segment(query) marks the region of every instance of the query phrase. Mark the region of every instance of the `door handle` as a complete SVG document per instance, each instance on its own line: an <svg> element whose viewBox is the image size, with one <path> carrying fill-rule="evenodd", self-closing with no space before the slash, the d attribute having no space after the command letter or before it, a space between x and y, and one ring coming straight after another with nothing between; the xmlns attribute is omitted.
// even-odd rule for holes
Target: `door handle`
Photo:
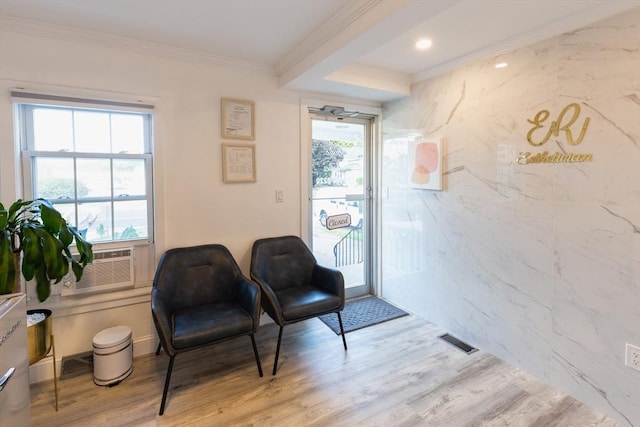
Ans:
<svg viewBox="0 0 640 427"><path fill-rule="evenodd" d="M8 369L8 370L0 379L0 392L4 389L6 385L9 381L13 375L15 371L15 367L12 367Z"/></svg>

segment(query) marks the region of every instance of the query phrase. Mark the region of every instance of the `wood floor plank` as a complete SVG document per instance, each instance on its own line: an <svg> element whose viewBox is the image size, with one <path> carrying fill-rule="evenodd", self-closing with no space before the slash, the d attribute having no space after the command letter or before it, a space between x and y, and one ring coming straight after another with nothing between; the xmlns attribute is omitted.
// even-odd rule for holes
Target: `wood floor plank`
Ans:
<svg viewBox="0 0 640 427"><path fill-rule="evenodd" d="M262 325L256 336L265 376L259 378L249 338L243 338L176 356L165 414L160 418L158 412L168 360L166 356L146 355L135 359L133 373L119 385L112 387L96 387L90 374L59 381L59 412L55 411L53 403L53 385L51 381L32 385L32 426L190 426L448 426L582 426L621 427L619 424L517 369L482 351L467 355L436 338L444 331L418 317L411 315L346 334L349 351L344 351L341 338L316 319L287 326L284 331L278 374L271 376L278 330L274 324Z"/></svg>

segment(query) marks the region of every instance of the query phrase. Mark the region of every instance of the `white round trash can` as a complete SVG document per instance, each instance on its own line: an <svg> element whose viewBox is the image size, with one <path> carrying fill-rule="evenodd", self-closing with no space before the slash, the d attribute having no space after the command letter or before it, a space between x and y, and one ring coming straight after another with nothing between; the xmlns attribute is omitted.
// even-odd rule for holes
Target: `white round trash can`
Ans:
<svg viewBox="0 0 640 427"><path fill-rule="evenodd" d="M132 370L132 333L130 328L126 326L117 326L105 329L95 335L93 339L93 361L94 383L102 386L109 385L107 386L116 385L131 374Z"/></svg>

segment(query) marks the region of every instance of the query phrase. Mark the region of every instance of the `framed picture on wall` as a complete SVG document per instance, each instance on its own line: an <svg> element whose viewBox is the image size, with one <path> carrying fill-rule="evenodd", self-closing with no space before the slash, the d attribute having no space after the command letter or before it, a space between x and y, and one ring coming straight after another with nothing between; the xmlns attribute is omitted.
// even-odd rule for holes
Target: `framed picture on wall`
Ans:
<svg viewBox="0 0 640 427"><path fill-rule="evenodd" d="M223 182L229 183L256 182L256 167L255 144L225 144L222 144L223 172Z"/></svg>
<svg viewBox="0 0 640 427"><path fill-rule="evenodd" d="M443 156L442 151L442 141L439 137L431 140L410 143L409 150L409 172L408 170L409 188L436 190L443 190L442 179L442 160Z"/></svg>
<svg viewBox="0 0 640 427"><path fill-rule="evenodd" d="M227 139L255 140L255 104L253 101L228 98L221 98L221 133L222 138Z"/></svg>

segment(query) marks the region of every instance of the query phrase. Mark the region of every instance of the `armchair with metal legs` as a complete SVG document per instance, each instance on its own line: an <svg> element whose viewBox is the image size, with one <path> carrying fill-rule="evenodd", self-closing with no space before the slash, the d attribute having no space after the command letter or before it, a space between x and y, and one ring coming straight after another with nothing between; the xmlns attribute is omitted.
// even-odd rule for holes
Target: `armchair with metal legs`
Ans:
<svg viewBox="0 0 640 427"><path fill-rule="evenodd" d="M171 249L162 255L154 278L151 299L151 307L152 315L160 341L155 355L163 348L170 358L165 380L159 415L163 415L173 367L176 355L191 350L218 343L246 335L250 337L259 375L263 376L259 355L254 335L259 325L261 292L258 286L244 276L228 249L222 245L212 244L199 246Z"/></svg>
<svg viewBox="0 0 640 427"><path fill-rule="evenodd" d="M345 300L344 279L340 271L319 265L310 250L300 238L295 236L285 236L256 240L253 245L250 272L251 278L260 285L262 293L262 308L280 326L273 369L273 376L277 371L278 361L284 326L290 324L331 313L336 313L339 322L344 349L348 350L340 313L344 307Z"/></svg>

